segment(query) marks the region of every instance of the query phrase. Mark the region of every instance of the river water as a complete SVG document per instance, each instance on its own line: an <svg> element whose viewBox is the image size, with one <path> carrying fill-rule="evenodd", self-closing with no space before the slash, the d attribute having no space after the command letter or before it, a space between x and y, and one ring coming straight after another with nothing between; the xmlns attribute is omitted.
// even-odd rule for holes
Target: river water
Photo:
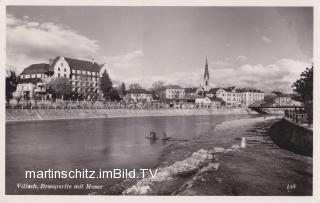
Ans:
<svg viewBox="0 0 320 203"><path fill-rule="evenodd" d="M91 183L102 185L107 188L120 180L116 179L93 179L25 179L25 170L46 170L51 169L64 171L79 169L98 170L151 168L157 165L160 154L171 142L163 142L159 140L154 143L144 137L148 136L150 131L154 131L161 137L163 130L169 136L179 139L192 139L213 130L214 126L224 121L245 118L255 117L255 115L215 115L213 116L173 116L126 118L72 120L37 121L10 123L6 123L6 194L89 194L92 190L53 190L25 189L16 187L18 183L25 184L68 184Z"/></svg>

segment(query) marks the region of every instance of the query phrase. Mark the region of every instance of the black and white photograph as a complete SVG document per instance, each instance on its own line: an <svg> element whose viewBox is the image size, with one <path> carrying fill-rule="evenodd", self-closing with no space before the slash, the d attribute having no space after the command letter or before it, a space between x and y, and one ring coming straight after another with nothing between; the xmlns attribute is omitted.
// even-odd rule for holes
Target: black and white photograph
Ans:
<svg viewBox="0 0 320 203"><path fill-rule="evenodd" d="M303 196L314 197L314 143L313 139L314 117L313 99L314 67L320 65L314 62L314 6L235 6L163 5L159 6L78 5L13 5L5 5L5 54L4 72L5 78L3 103L5 107L4 114L4 181L5 196L88 196Z"/></svg>

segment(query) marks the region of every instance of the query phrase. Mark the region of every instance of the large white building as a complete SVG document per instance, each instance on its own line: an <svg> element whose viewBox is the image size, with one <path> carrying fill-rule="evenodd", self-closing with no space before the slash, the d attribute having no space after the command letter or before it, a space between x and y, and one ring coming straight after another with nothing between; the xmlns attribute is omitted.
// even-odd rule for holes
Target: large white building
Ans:
<svg viewBox="0 0 320 203"><path fill-rule="evenodd" d="M68 78L71 83L73 92L83 97L89 99L101 94L99 87L100 78L102 74L107 68L102 64L102 65L97 64L94 60L90 61L86 61L59 56L54 59L50 59L48 64L44 63L38 64L33 64L23 70L23 71L20 75L20 81L15 95L27 94L32 95L37 93L37 89L42 88L40 93L45 93L46 86L52 79L60 77ZM26 89L27 84L28 88Z"/></svg>
<svg viewBox="0 0 320 203"><path fill-rule="evenodd" d="M226 106L248 106L251 104L264 99L264 93L261 91L256 89L250 88L238 88L234 86L232 87L223 88L221 87L217 88L213 88L205 94L210 97L215 97L223 99L223 100L226 104Z"/></svg>

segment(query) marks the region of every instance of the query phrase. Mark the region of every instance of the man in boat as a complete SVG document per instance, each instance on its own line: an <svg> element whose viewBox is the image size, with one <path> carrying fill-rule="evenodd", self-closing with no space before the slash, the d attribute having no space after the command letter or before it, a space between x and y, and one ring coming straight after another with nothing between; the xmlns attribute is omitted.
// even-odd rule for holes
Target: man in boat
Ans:
<svg viewBox="0 0 320 203"><path fill-rule="evenodd" d="M149 135L149 138L153 140L157 139L156 138L156 133L152 131L151 131Z"/></svg>
<svg viewBox="0 0 320 203"><path fill-rule="evenodd" d="M167 140L168 138L165 131L163 131L162 141L163 140Z"/></svg>

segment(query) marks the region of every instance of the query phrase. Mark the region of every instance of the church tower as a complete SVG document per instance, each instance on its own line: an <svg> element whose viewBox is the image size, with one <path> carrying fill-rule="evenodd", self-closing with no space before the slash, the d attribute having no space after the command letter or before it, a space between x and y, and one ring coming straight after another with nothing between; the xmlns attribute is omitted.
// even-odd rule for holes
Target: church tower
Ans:
<svg viewBox="0 0 320 203"><path fill-rule="evenodd" d="M209 77L208 62L206 57L205 71L204 74L204 91L209 91Z"/></svg>

